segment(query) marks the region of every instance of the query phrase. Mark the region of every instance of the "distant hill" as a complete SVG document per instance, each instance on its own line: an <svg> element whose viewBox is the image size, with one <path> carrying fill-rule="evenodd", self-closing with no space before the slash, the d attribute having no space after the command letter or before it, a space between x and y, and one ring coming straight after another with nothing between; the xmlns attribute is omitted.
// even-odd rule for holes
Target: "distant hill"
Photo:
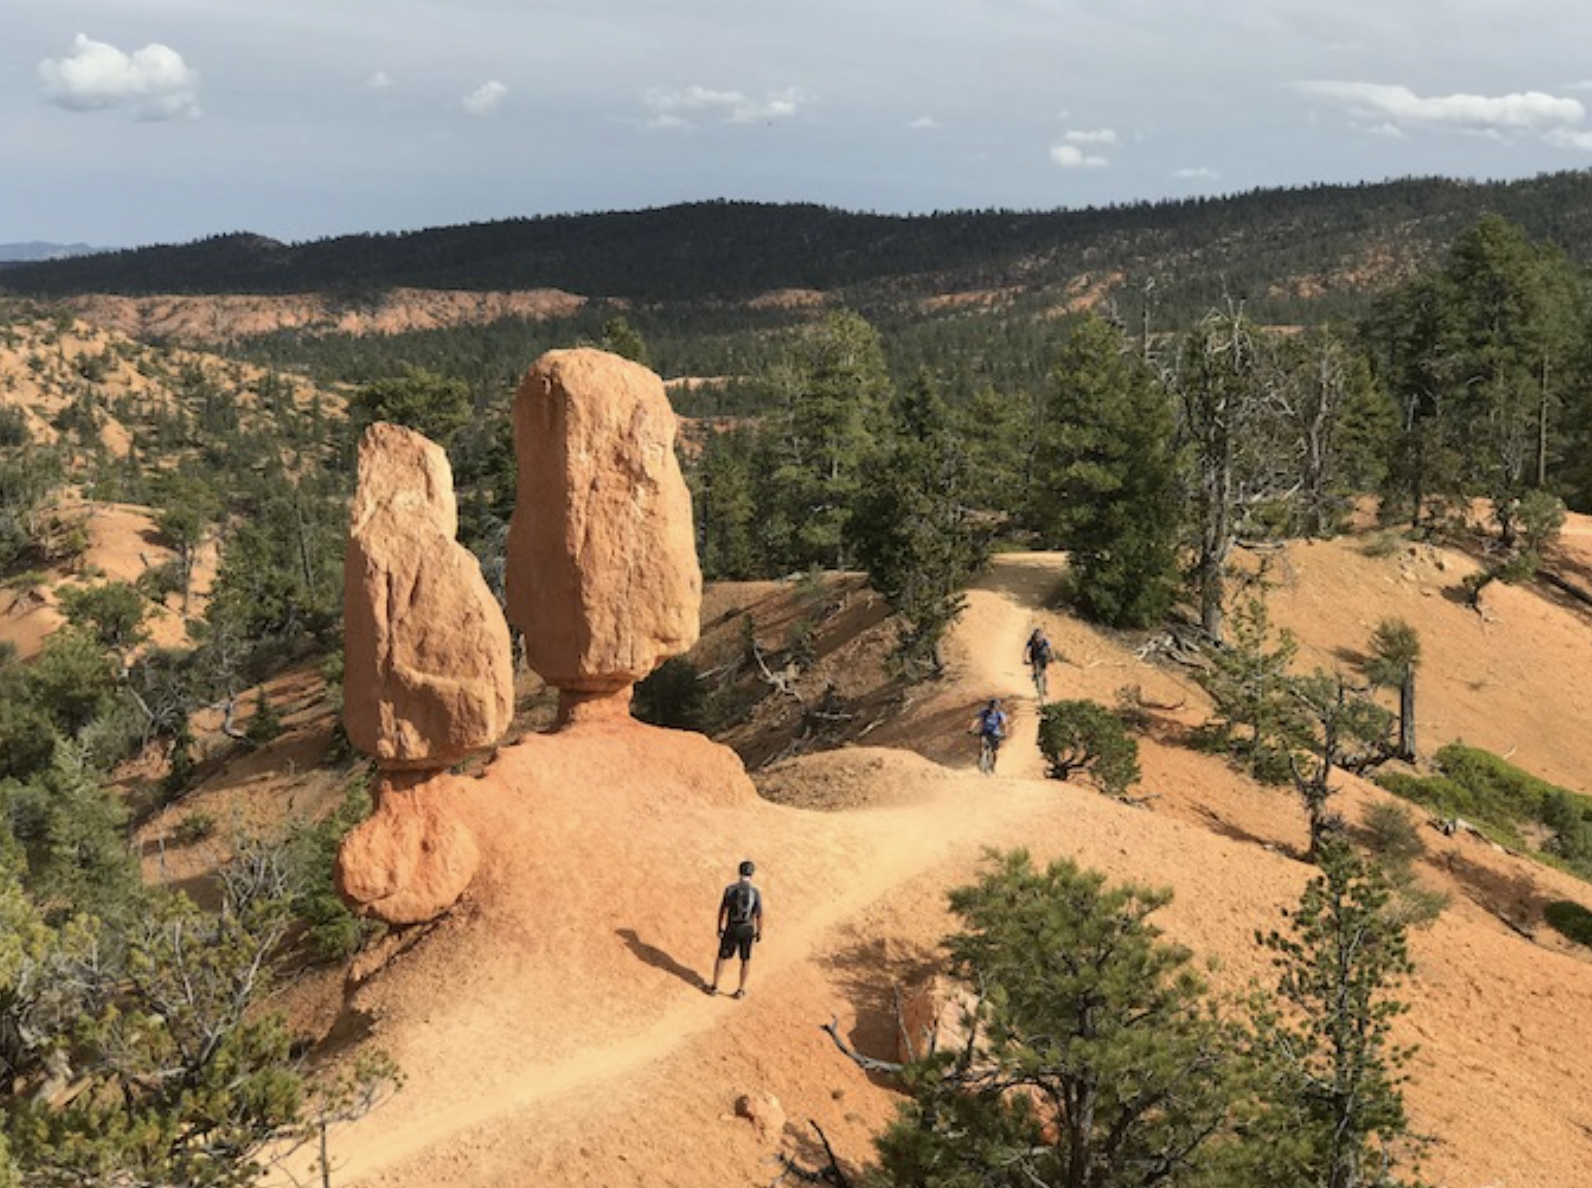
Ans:
<svg viewBox="0 0 1592 1188"><path fill-rule="evenodd" d="M970 292L1063 301L1085 279L1102 296L1152 283L1162 310L1207 308L1225 297L1242 297L1261 316L1282 321L1303 308L1360 307L1366 296L1410 275L1486 212L1497 212L1583 260L1592 252L1592 172L1575 170L1506 184L1418 178L1363 185L1260 190L1233 196L1048 212L989 210L898 216L850 212L817 206L718 201L625 212L533 217L390 234L359 234L291 245L249 233L9 267L0 276L0 288L19 295L53 299L84 294L272 294L321 292L353 301L395 288L486 290L556 289L583 296L662 304L738 302L783 289L827 290L866 306Z"/></svg>
<svg viewBox="0 0 1592 1188"><path fill-rule="evenodd" d="M0 266L19 263L50 261L86 255L105 250L84 243L66 244L32 241L33 242L0 244Z"/></svg>

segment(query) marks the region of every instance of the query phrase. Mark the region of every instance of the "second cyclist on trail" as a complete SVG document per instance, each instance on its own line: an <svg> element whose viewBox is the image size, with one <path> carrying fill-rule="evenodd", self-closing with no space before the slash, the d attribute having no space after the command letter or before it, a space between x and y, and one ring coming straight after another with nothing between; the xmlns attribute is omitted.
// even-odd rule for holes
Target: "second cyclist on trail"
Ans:
<svg viewBox="0 0 1592 1188"><path fill-rule="evenodd" d="M1053 646L1040 627L1036 626L1026 642L1023 655L1024 663L1029 666L1039 702L1046 703L1048 691L1046 672L1054 656Z"/></svg>

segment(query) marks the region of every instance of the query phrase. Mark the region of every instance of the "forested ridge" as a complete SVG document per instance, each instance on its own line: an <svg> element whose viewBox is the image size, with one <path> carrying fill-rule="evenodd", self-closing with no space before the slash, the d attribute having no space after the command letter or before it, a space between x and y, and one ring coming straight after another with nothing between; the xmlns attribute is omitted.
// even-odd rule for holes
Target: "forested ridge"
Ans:
<svg viewBox="0 0 1592 1188"><path fill-rule="evenodd" d="M56 297L86 293L339 293L352 300L400 287L488 290L556 288L591 297L651 303L736 302L773 290L799 288L844 292L853 305L998 288L1057 294L1086 272L1134 285L1154 278L1162 305L1192 310L1224 294L1243 296L1262 320L1295 320L1301 303L1318 304L1341 292L1351 304L1431 261L1458 232L1487 212L1498 213L1579 258L1592 242L1592 175L1582 170L1511 182L1477 183L1428 178L1355 185L1262 190L1231 196L1052 211L978 210L906 216L844 211L815 205L709 201L638 211L540 216L388 234L357 234L289 245L251 233L219 235L183 245L154 246L5 268L2 288L23 296Z"/></svg>

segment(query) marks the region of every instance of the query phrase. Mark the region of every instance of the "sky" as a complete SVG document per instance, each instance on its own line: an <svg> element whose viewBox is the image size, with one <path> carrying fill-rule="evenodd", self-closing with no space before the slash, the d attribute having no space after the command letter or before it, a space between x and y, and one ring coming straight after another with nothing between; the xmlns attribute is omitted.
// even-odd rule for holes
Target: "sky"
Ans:
<svg viewBox="0 0 1592 1188"><path fill-rule="evenodd" d="M1592 6L1581 0L895 0L0 0L0 244L35 241L129 247L245 230L292 242L544 214L637 209L705 199L807 202L879 214L998 208L1046 210L1420 175L1502 180L1592 166Z"/></svg>

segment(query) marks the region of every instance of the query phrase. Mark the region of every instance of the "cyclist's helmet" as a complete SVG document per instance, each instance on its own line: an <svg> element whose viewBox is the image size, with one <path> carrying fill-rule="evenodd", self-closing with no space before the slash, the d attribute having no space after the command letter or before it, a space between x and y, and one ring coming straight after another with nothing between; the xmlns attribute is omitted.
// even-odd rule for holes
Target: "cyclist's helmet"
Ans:
<svg viewBox="0 0 1592 1188"><path fill-rule="evenodd" d="M751 877L755 872L755 864L750 859L741 861L738 868L739 875L745 877Z"/></svg>

